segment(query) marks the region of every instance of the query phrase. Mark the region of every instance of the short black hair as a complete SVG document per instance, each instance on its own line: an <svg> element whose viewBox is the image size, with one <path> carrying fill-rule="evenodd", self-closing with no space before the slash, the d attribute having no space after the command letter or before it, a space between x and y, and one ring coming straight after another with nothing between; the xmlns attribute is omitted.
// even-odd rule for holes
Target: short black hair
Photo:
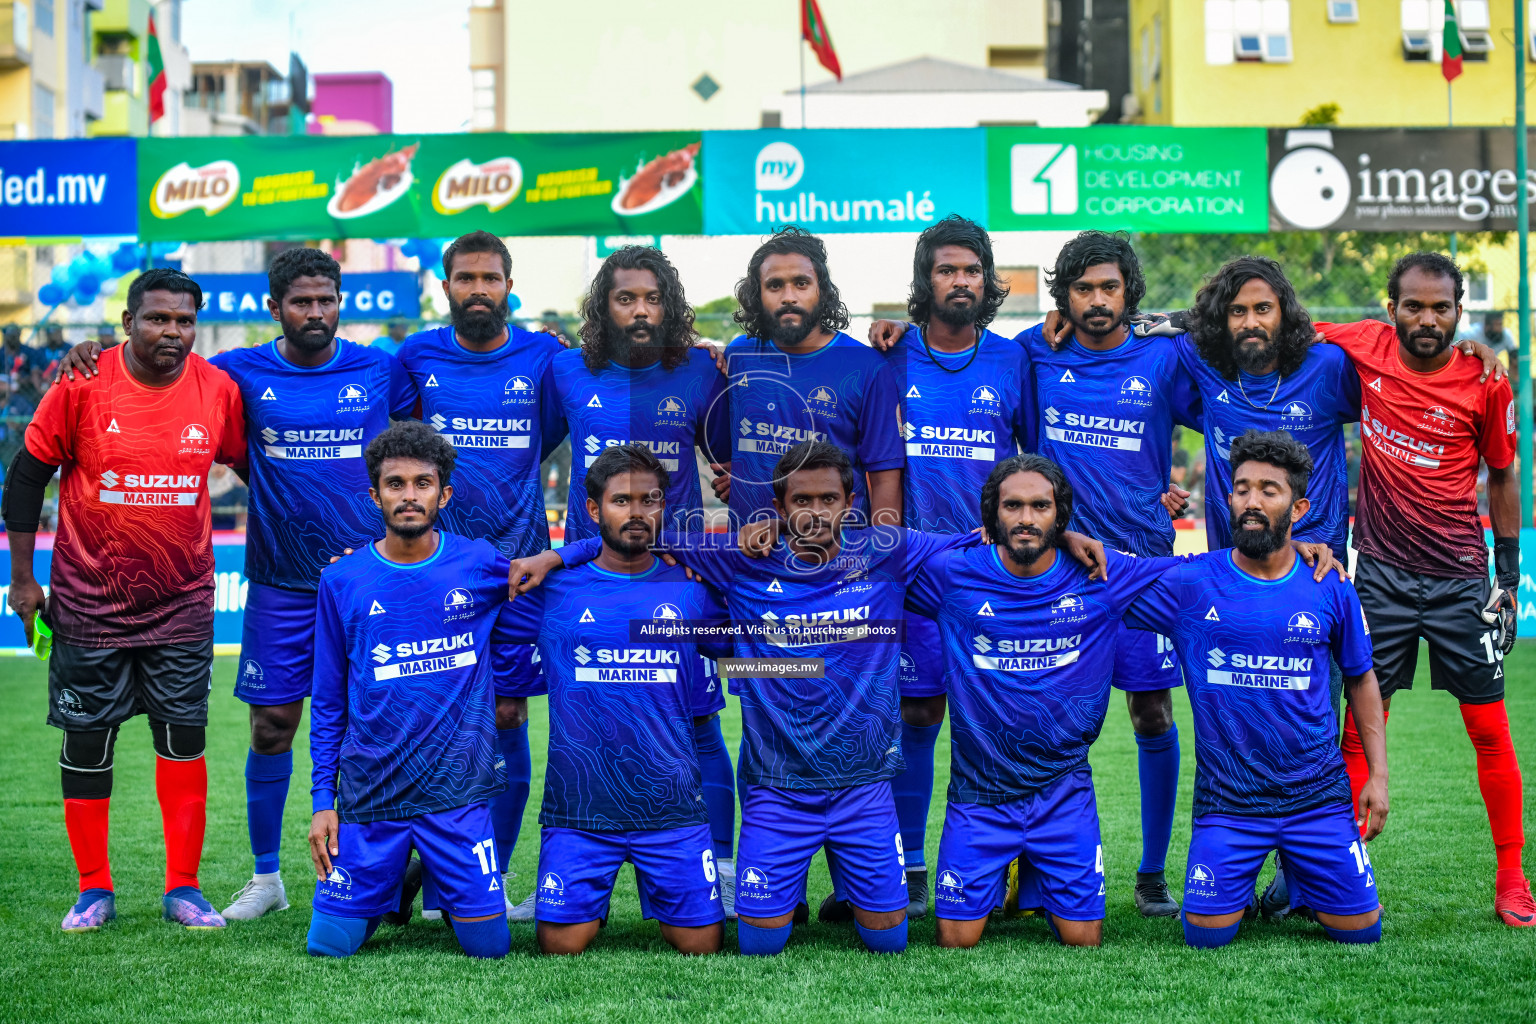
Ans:
<svg viewBox="0 0 1536 1024"><path fill-rule="evenodd" d="M1461 270L1448 256L1438 252L1418 251L1403 256L1395 263L1389 276L1387 288L1389 300L1397 303L1400 293L1400 279L1409 269L1418 269L1430 275L1450 278L1454 284L1455 303L1460 304L1464 294L1464 280Z"/></svg>
<svg viewBox="0 0 1536 1024"><path fill-rule="evenodd" d="M775 497L781 502L786 498L788 476L795 471L828 468L838 469L845 494L851 496L854 490L855 476L852 461L844 451L832 443L822 440L810 440L800 443L783 454L776 464L772 484Z"/></svg>
<svg viewBox="0 0 1536 1024"><path fill-rule="evenodd" d="M476 230L456 238L444 249L442 258L444 277L451 278L455 258L461 254L484 253L494 253L499 255L502 263L504 276L510 277L512 258L504 242L494 234L483 230Z"/></svg>
<svg viewBox="0 0 1536 1024"><path fill-rule="evenodd" d="M913 274L907 311L913 322L924 325L929 322L934 298L931 278L937 249L949 245L962 247L977 255L984 273L983 294L977 298L976 326L979 332L991 323L1008 294L1008 287L997 274L990 238L986 230L975 222L956 214L951 214L925 230L919 237L914 251Z"/></svg>
<svg viewBox="0 0 1536 1024"><path fill-rule="evenodd" d="M1234 480L1237 467L1246 462L1259 462L1285 471L1294 502L1305 497L1313 466L1313 461L1308 448L1288 431L1259 431L1250 429L1233 442L1230 449L1230 465Z"/></svg>
<svg viewBox="0 0 1536 1024"><path fill-rule="evenodd" d="M396 422L376 436L366 447L364 453L366 467L372 486L377 490L383 461L394 458L407 459L433 464L437 469L440 487L447 487L457 458L455 450L449 440L424 422L412 419Z"/></svg>
<svg viewBox="0 0 1536 1024"><path fill-rule="evenodd" d="M309 276L330 278L335 285L339 297L341 286L341 269L337 261L327 253L316 248L301 247L284 251L275 256L269 265L268 278L268 292L272 300L280 304L296 278Z"/></svg>
<svg viewBox="0 0 1536 1024"><path fill-rule="evenodd" d="M830 332L844 331L850 324L849 313L830 277L826 248L821 238L797 226L789 225L776 232L755 251L750 260L746 276L737 283L735 294L738 307L732 318L750 337L767 339L771 337L775 319L763 306L761 294L761 268L766 259L773 255L802 255L812 263L818 282L820 317L818 326Z"/></svg>
<svg viewBox="0 0 1536 1024"><path fill-rule="evenodd" d="M647 445L636 442L606 447L588 468L585 480L585 488L589 499L601 505L607 485L612 478L623 473L645 472L654 475L663 494L670 488L670 474Z"/></svg>
<svg viewBox="0 0 1536 1024"><path fill-rule="evenodd" d="M1064 473L1056 463L1046 457L1035 454L1019 454L1006 459L995 467L984 483L980 498L981 521L994 543L1001 543L1003 536L998 517L999 512L1001 484L1011 476L1022 473L1036 473L1042 476L1051 484L1056 508L1056 527L1058 531L1064 530L1071 519L1074 507L1074 492Z"/></svg>
<svg viewBox="0 0 1536 1024"><path fill-rule="evenodd" d="M142 304L144 294L150 291L165 291L170 293L191 295L196 309L200 310L203 305L203 294L201 288L191 277L179 270L167 267L157 267L142 273L131 282L127 296L127 311L132 315L136 315Z"/></svg>
<svg viewBox="0 0 1536 1024"><path fill-rule="evenodd" d="M1068 292L1071 284L1083 276L1090 267L1110 263L1117 264L1124 281L1126 314L1136 313L1146 293L1146 284L1142 269L1127 234L1123 232L1110 233L1094 230L1081 232L1067 243L1059 253L1054 266L1047 274L1048 289L1057 309L1064 314L1069 310Z"/></svg>

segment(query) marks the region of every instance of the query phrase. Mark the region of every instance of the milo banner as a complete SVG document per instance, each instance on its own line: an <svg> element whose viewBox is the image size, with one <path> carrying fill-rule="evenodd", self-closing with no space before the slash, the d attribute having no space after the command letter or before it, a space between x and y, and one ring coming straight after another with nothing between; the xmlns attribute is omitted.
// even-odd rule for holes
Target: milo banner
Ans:
<svg viewBox="0 0 1536 1024"><path fill-rule="evenodd" d="M1264 232L1268 228L1266 135L1264 129L1102 126L1072 129L992 127L987 129L988 226L993 230L1118 229L1145 232Z"/></svg>
<svg viewBox="0 0 1536 1024"><path fill-rule="evenodd" d="M148 241L197 241L254 238L274 239L444 237L482 228L500 235L698 234L702 228L699 133L610 133L542 135L482 134L405 136L198 138L139 140L139 238Z"/></svg>

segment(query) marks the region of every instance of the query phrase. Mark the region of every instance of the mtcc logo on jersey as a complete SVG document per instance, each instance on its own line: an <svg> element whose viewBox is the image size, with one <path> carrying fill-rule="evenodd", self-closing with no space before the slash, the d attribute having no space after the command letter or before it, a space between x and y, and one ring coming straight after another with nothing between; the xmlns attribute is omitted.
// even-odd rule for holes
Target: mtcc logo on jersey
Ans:
<svg viewBox="0 0 1536 1024"><path fill-rule="evenodd" d="M1281 413L1282 420L1288 422L1298 422L1311 420L1313 414L1311 409L1306 403L1299 401L1293 401L1286 404Z"/></svg>
<svg viewBox="0 0 1536 1024"><path fill-rule="evenodd" d="M823 405L835 410L837 403L837 396L834 390L825 386L819 386L811 390L808 401Z"/></svg>
<svg viewBox="0 0 1536 1024"><path fill-rule="evenodd" d="M349 890L353 884L350 874L342 867L334 865L325 880L327 885L333 886Z"/></svg>
<svg viewBox="0 0 1536 1024"><path fill-rule="evenodd" d="M247 659L242 668L242 685L251 686L260 684L264 677L264 671L257 661L253 659Z"/></svg>
<svg viewBox="0 0 1536 1024"><path fill-rule="evenodd" d="M1140 376L1131 376L1122 383L1121 390L1121 400L1144 406L1152 404L1153 392L1146 379Z"/></svg>
<svg viewBox="0 0 1536 1024"><path fill-rule="evenodd" d="M657 404L655 425L671 424L676 425L686 425L687 408L682 400L674 396L666 396Z"/></svg>
<svg viewBox="0 0 1536 1024"><path fill-rule="evenodd" d="M210 436L206 427L200 424L194 423L185 426L180 436L181 444L207 447Z"/></svg>
<svg viewBox="0 0 1536 1024"><path fill-rule="evenodd" d="M973 404L973 411L981 411L990 412L995 411L1001 406L1001 400L996 389L986 385L976 387L971 396L971 400Z"/></svg>
<svg viewBox="0 0 1536 1024"><path fill-rule="evenodd" d="M462 588L454 588L445 595L443 607L445 611L452 612L465 611L473 606L473 600L469 592Z"/></svg>
<svg viewBox="0 0 1536 1024"><path fill-rule="evenodd" d="M526 403L534 400L536 396L536 389L530 378L522 375L515 375L507 380L504 386L504 404L512 402Z"/></svg>
<svg viewBox="0 0 1536 1024"><path fill-rule="evenodd" d="M1217 895L1217 880L1213 870L1200 862L1189 866L1187 881L1187 892L1192 895L1211 897Z"/></svg>
<svg viewBox="0 0 1536 1024"><path fill-rule="evenodd" d="M365 387L355 384L348 384L341 388L338 394L338 404L345 405L353 405L366 404L368 400L368 393Z"/></svg>
<svg viewBox="0 0 1536 1024"><path fill-rule="evenodd" d="M652 618L660 620L680 620L682 617L682 612L674 605L665 603L658 606L653 613Z"/></svg>
<svg viewBox="0 0 1536 1024"><path fill-rule="evenodd" d="M1289 633L1310 637L1316 637L1322 635L1322 627L1321 623L1316 615L1308 612L1298 612L1289 619L1287 628Z"/></svg>
<svg viewBox="0 0 1536 1024"><path fill-rule="evenodd" d="M952 870L946 869L940 873L935 885L937 898L954 901L963 900L964 883L962 877Z"/></svg>

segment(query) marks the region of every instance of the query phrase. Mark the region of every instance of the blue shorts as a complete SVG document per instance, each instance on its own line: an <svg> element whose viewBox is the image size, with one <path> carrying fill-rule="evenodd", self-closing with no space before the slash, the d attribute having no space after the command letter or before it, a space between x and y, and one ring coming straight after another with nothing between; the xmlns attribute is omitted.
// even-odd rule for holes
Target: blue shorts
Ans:
<svg viewBox="0 0 1536 1024"><path fill-rule="evenodd" d="M741 825L737 856L737 912L753 918L773 918L790 912L805 899L806 874L816 850L824 845L837 891L859 909L880 913L904 909L908 903L901 839L890 782L883 781L839 789L795 790L745 783L741 785Z"/></svg>
<svg viewBox="0 0 1536 1024"><path fill-rule="evenodd" d="M996 805L950 802L947 807L935 875L935 913L938 918L969 921L983 918L1003 904L1009 862L1022 856L1020 883L1020 907L1043 907L1060 920L1095 921L1105 918L1105 894L1101 838L1091 771L1085 767L1060 778L1035 795Z"/></svg>
<svg viewBox="0 0 1536 1024"><path fill-rule="evenodd" d="M702 670L695 675L695 683L690 698L693 717L702 717L718 713L726 708L725 688L715 661L701 656Z"/></svg>
<svg viewBox="0 0 1536 1024"><path fill-rule="evenodd" d="M491 658L494 692L497 697L523 698L548 694L548 684L543 674L536 645L506 642L500 635L503 617L510 616L510 603L503 605L491 636Z"/></svg>
<svg viewBox="0 0 1536 1024"><path fill-rule="evenodd" d="M606 919L617 872L626 860L634 864L643 916L677 927L700 927L724 921L709 826L699 824L667 829L600 832L548 826L542 829L539 858L536 919L553 923L570 924Z"/></svg>
<svg viewBox="0 0 1536 1024"><path fill-rule="evenodd" d="M241 659L234 690L235 697L248 704L266 706L286 704L309 697L311 693L317 594L260 584L249 581L242 627Z"/></svg>
<svg viewBox="0 0 1536 1024"><path fill-rule="evenodd" d="M899 686L901 698L928 698L947 694L944 678L943 642L938 626L933 620L911 613L904 613L905 635L900 654Z"/></svg>
<svg viewBox="0 0 1536 1024"><path fill-rule="evenodd" d="M1371 864L1348 804L1332 804L1315 809L1276 817L1254 817L1212 813L1195 817L1188 859L1184 906L1192 914L1222 915L1248 907L1258 874L1270 850L1280 849L1294 905L1341 916L1368 913L1381 905Z"/></svg>
<svg viewBox="0 0 1536 1024"><path fill-rule="evenodd" d="M1175 688L1183 685L1179 662L1171 641L1162 635L1129 627L1121 622L1117 628L1115 658L1112 686L1120 690L1134 692L1151 691Z"/></svg>
<svg viewBox="0 0 1536 1024"><path fill-rule="evenodd" d="M500 914L506 907L497 865L489 805L484 801L406 819L341 824L331 875L316 884L313 908L336 916L367 919L398 908L400 885L414 847L426 873L432 878L441 908L463 919Z"/></svg>

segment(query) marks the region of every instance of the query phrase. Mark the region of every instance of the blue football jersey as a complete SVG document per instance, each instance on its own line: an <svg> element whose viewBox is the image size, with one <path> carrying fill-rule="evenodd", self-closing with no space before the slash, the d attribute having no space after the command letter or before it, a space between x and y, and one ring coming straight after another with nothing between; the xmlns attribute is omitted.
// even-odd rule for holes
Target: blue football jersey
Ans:
<svg viewBox="0 0 1536 1024"><path fill-rule="evenodd" d="M558 410L548 369L562 345L551 335L526 331L508 324L509 340L493 352L476 353L458 344L450 325L408 336L398 356L419 394L422 418L450 440L457 450L452 499L442 510L440 522L447 531L487 540L509 558L529 556L550 546L539 472L541 460L561 441Z"/></svg>
<svg viewBox="0 0 1536 1024"><path fill-rule="evenodd" d="M496 747L495 703L489 645L491 629L508 595L509 561L487 543L440 532L438 548L428 560L406 565L387 560L372 543L322 571L317 600L311 727L314 811L334 808L342 821L396 820L463 806L498 794L505 786L504 765Z"/></svg>
<svg viewBox="0 0 1536 1024"><path fill-rule="evenodd" d="M1198 556L1166 573L1132 604L1125 615L1126 624L1166 635L1174 643L1189 694L1196 733L1195 816L1210 813L1279 817L1335 802L1350 803L1350 788L1338 742L1338 723L1329 693L1329 654L1334 656L1346 677L1361 675L1372 667L1372 645L1355 587L1330 574L1318 583L1299 557L1284 579L1261 580L1237 568L1230 549Z"/></svg>
<svg viewBox="0 0 1536 1024"><path fill-rule="evenodd" d="M805 440L828 440L849 455L855 468L854 508L868 517L865 473L902 468L904 462L898 391L888 363L882 353L839 332L825 347L811 354L788 354L767 340L740 336L725 350L730 377L729 433L736 439L731 453L730 509L742 521L773 515L773 482L776 463L784 453Z"/></svg>
<svg viewBox="0 0 1536 1024"><path fill-rule="evenodd" d="M1107 549L1109 581L1089 581L1087 570L1061 550L1049 570L1033 578L1019 578L1007 571L995 544L937 556L917 572L909 592L909 605L939 622L951 723L951 772L948 798L951 802L998 804L1032 795L1066 774L1086 766L1088 751L1103 725L1109 701L1117 630L1125 609L1159 574L1180 562L1173 558L1138 558Z"/></svg>
<svg viewBox="0 0 1536 1024"><path fill-rule="evenodd" d="M1018 337L1030 353L1037 421L1032 433L1038 452L1060 465L1074 489L1074 528L1113 546L1143 556L1165 556L1172 551L1174 531L1170 517L1158 498L1168 490L1172 465L1172 434L1175 423L1199 428L1200 402L1191 377L1180 363L1177 351L1168 338L1131 336L1112 351L1091 351L1072 338L1057 352L1045 344L1039 324Z"/></svg>
<svg viewBox="0 0 1536 1024"><path fill-rule="evenodd" d="M686 363L669 372L656 363L636 370L614 363L595 373L587 368L578 349L558 353L552 364L553 387L573 445L565 536L566 543L597 535L597 526L586 513L586 471L606 447L639 441L649 447L669 473L670 485L666 495L668 525L680 531L703 530L701 489L695 447L703 447L706 452L728 450L730 438L723 399L727 382L706 350L692 348ZM716 416L708 415L720 403ZM707 426L716 436L706 436Z"/></svg>
<svg viewBox="0 0 1536 1024"><path fill-rule="evenodd" d="M627 576L604 570L593 561L550 576L546 583L509 603L503 626L515 642L537 642L549 691L549 743L541 824L594 831L674 828L707 821L695 746L690 695L703 665L694 643L662 640L647 641L635 631L649 622L724 620L725 612L706 587L689 580L681 567L667 567L658 558L647 572Z"/></svg>
<svg viewBox="0 0 1536 1024"><path fill-rule="evenodd" d="M338 338L333 358L319 367L297 367L279 353L276 341L217 354L208 361L228 374L240 389L245 410L249 488L244 575L257 583L313 592L329 559L348 548L358 549L382 533L378 510L369 495L370 483L362 453L367 444L394 419L409 416L416 401L415 391L401 365L388 354Z"/></svg>
<svg viewBox="0 0 1536 1024"><path fill-rule="evenodd" d="M906 583L915 567L941 551L978 544L979 534L937 535L882 526L844 531L840 553L826 564L815 564L792 554L782 540L766 558L754 559L740 553L734 535L665 539L680 559L721 590L733 624L753 627L733 639L736 657L824 659L824 675L817 678L752 677L733 680L741 706L744 733L739 773L744 782L801 790L841 788L890 779L900 771L899 661ZM804 631L819 624L841 630L833 639Z"/></svg>
<svg viewBox="0 0 1536 1024"><path fill-rule="evenodd" d="M1020 344L986 331L972 350L951 355L926 348L918 326L913 324L887 355L902 399L906 465L904 476L904 523L908 528L939 533L963 533L980 527L979 494L996 463L1013 455L1026 445L1032 414L1032 393L1028 356Z"/></svg>
<svg viewBox="0 0 1536 1024"><path fill-rule="evenodd" d="M1194 379L1203 399L1206 464L1205 520L1210 550L1232 547L1229 500L1232 483L1230 444L1247 430L1286 430L1308 447L1315 465L1307 491L1311 506L1306 516L1292 527L1294 539L1326 543L1340 556L1346 551L1349 516L1349 487L1344 426L1359 421L1361 410L1360 378L1343 349L1331 344L1313 344L1298 370L1280 380L1278 372L1258 377L1240 372L1237 380L1227 380L1201 358L1191 336L1185 334L1173 339L1183 364Z"/></svg>

